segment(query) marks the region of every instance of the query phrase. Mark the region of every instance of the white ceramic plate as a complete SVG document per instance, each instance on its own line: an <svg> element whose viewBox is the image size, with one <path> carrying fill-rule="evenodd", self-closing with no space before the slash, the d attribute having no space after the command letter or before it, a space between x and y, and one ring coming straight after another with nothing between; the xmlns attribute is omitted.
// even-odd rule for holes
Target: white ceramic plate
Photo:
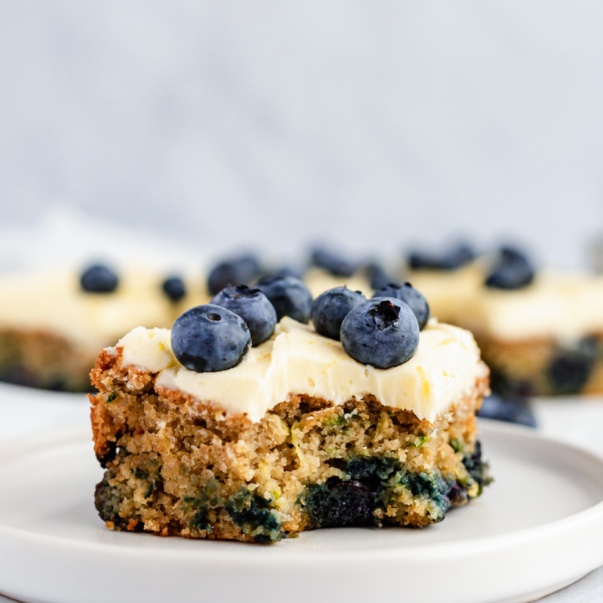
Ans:
<svg viewBox="0 0 603 603"><path fill-rule="evenodd" d="M399 601L462 603L529 601L577 580L603 562L603 460L576 448L540 437L528 429L482 421L481 426L485 455L490 461L496 482L467 507L453 510L443 523L424 529L336 529L316 531L270 546L164 538L143 534L117 533L106 530L93 509L93 489L102 474L91 452L90 432L80 429L54 433L0 446L0 592L29 603L174 603L182 601L205 601L262 603L285 600L289 603Z"/></svg>
<svg viewBox="0 0 603 603"><path fill-rule="evenodd" d="M90 406L85 394L79 394L49 391L4 383L0 382L0 441L21 437L37 432L66 427L84 426L89 423Z"/></svg>
<svg viewBox="0 0 603 603"><path fill-rule="evenodd" d="M590 395L588 396L568 396L548 398L533 398L532 403L532 408L536 416L539 429L545 434L560 438L567 442L577 443L586 448L603 456L603 439L601 435L603 431L603 395Z"/></svg>

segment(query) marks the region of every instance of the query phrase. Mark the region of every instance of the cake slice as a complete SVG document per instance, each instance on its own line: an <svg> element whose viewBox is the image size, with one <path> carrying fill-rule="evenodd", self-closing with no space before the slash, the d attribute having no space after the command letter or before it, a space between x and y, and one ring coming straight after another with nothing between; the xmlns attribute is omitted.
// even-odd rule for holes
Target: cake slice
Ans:
<svg viewBox="0 0 603 603"><path fill-rule="evenodd" d="M489 480L477 436L475 415L488 388L488 371L470 332L431 319L420 334L413 357L398 366L382 369L351 359L340 342L318 334L313 328L284 316L269 339L249 350L235 367L215 372L197 372L184 367L174 354L170 330L137 328L100 354L91 378L99 393L90 397L95 452L106 473L96 489L95 506L108 528L189 537L267 543L311 529L342 526L426 526L443 520L448 510L478 497Z"/></svg>
<svg viewBox="0 0 603 603"><path fill-rule="evenodd" d="M522 251L504 246L498 252L483 256L468 264L443 270L417 269L407 276L429 299L433 315L443 321L472 331L492 374L492 389L501 395L544 396L603 393L603 314L600 309L603 304L603 280L602 276L574 271L534 270L528 257Z"/></svg>
<svg viewBox="0 0 603 603"><path fill-rule="evenodd" d="M201 284L187 277L186 291L178 291L178 278L166 279L167 274L147 268L127 267L114 272L106 266L94 265L82 272L68 269L11 276L0 279L0 380L39 388L70 391L90 391L90 373L100 349L113 343L126 332L139 325L150 327L168 327L183 310L201 302L206 298Z"/></svg>

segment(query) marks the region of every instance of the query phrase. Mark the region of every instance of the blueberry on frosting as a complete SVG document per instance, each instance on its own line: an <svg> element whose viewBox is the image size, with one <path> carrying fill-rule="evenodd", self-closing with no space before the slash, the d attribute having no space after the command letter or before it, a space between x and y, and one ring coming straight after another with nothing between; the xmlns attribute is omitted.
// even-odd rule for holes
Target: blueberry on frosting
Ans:
<svg viewBox="0 0 603 603"><path fill-rule="evenodd" d="M409 360L415 353L419 340L419 326L415 315L407 304L395 298L387 297L378 297L363 303L350 311L343 321L340 333L342 344L347 354L359 362L383 369L399 365Z"/></svg>
<svg viewBox="0 0 603 603"><path fill-rule="evenodd" d="M80 284L82 289L87 292L94 293L112 293L117 289L119 282L117 274L110 268L103 264L93 264L83 271L80 278Z"/></svg>
<svg viewBox="0 0 603 603"><path fill-rule="evenodd" d="M309 323L312 303L312 296L309 290L301 280L291 276L278 276L276 277L266 277L259 280L256 286L270 301L274 307L278 321L286 315L302 323Z"/></svg>
<svg viewBox="0 0 603 603"><path fill-rule="evenodd" d="M324 292L316 298L312 304L311 313L311 319L315 329L318 333L332 339L339 340L341 325L344 319L351 310L367 300L360 291L353 291L345 287L336 287Z"/></svg>
<svg viewBox="0 0 603 603"><path fill-rule="evenodd" d="M499 252L497 260L485 280L485 287L507 290L512 290L522 288L532 283L535 273L533 266L525 254L516 248L508 246L503 246Z"/></svg>
<svg viewBox="0 0 603 603"><path fill-rule="evenodd" d="M276 311L268 298L257 288L250 288L244 285L226 287L212 299L211 303L225 308L233 312L242 318L249 328L252 344L256 346L267 340L273 333L277 320Z"/></svg>
<svg viewBox="0 0 603 603"><path fill-rule="evenodd" d="M324 247L316 247L311 251L310 264L323 269L335 276L342 277L350 277L358 269L358 263L350 260L342 255Z"/></svg>
<svg viewBox="0 0 603 603"><path fill-rule="evenodd" d="M182 365L195 372L215 372L229 369L240 363L250 346L250 333L247 325L237 314L217 305L208 304L195 307L182 314L174 323L171 334L171 342L173 353Z"/></svg>
<svg viewBox="0 0 603 603"><path fill-rule="evenodd" d="M184 298L186 294L186 288L184 282L182 278L178 276L170 276L165 279L162 284L162 289L166 296L173 302L177 302Z"/></svg>
<svg viewBox="0 0 603 603"><path fill-rule="evenodd" d="M374 291L393 282L393 280L389 275L380 262L372 260L366 263L363 267L363 271L370 284L370 286Z"/></svg>
<svg viewBox="0 0 603 603"><path fill-rule="evenodd" d="M213 295L217 295L225 286L231 285L250 284L260 273L261 268L259 261L254 255L247 254L224 260L216 264L211 270L208 276L208 286L209 292Z"/></svg>
<svg viewBox="0 0 603 603"><path fill-rule="evenodd" d="M402 285L398 285L394 283L390 283L376 290L373 297L392 297L400 300L408 304L415 315L419 324L420 331L424 328L430 316L430 309L427 301L423 295L409 283L407 282Z"/></svg>

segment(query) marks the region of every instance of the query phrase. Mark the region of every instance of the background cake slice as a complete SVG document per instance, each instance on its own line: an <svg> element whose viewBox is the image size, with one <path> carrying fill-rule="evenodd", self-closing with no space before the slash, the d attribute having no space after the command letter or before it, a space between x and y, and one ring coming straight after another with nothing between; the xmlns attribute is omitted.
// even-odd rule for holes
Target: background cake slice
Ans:
<svg viewBox="0 0 603 603"><path fill-rule="evenodd" d="M408 277L429 299L433 314L443 321L471 330L492 373L492 389L502 395L544 396L603 393L603 277L578 271L535 270L529 258L521 250L506 246L499 250L460 267L452 266L445 270L417 269Z"/></svg>
<svg viewBox="0 0 603 603"><path fill-rule="evenodd" d="M139 325L150 327L170 326L175 319L185 308L202 301L205 296L200 282L188 277L184 292L178 291L178 278L154 270L131 267L115 271L103 265L94 265L81 272L68 269L6 277L0 281L0 380L39 388L72 391L90 391L89 375L100 349L113 343L126 332Z"/></svg>

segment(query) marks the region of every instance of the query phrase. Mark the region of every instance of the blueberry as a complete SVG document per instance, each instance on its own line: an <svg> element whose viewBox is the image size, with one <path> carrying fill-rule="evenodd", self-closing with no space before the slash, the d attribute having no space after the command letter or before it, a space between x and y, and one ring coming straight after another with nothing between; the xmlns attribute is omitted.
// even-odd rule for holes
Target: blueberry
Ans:
<svg viewBox="0 0 603 603"><path fill-rule="evenodd" d="M362 364L369 364L377 368L389 368L406 362L413 356L417 348L419 340L419 326L414 313L408 305L395 298L386 297L372 299L358 306L349 312L342 324L340 333L342 344L347 354Z"/></svg>
<svg viewBox="0 0 603 603"><path fill-rule="evenodd" d="M499 255L501 261L505 262L516 261L528 261L528 256L523 250L518 247L511 245L505 244L500 247L498 251Z"/></svg>
<svg viewBox="0 0 603 603"><path fill-rule="evenodd" d="M353 308L366 301L364 295L360 292L347 289L347 287L337 287L324 292L316 298L312 304L311 313L311 319L316 330L320 334L339 341L341 325L345 317Z"/></svg>
<svg viewBox="0 0 603 603"><path fill-rule="evenodd" d="M568 348L560 348L553 357L546 371L549 382L554 393L564 395L580 393L589 380L597 360L599 351L596 339L588 337L581 340L576 347Z"/></svg>
<svg viewBox="0 0 603 603"><path fill-rule="evenodd" d="M265 341L272 335L277 321L275 309L267 297L258 288L250 288L244 285L226 287L212 299L211 303L227 309L241 317L249 328L252 344L256 346Z"/></svg>
<svg viewBox="0 0 603 603"><path fill-rule="evenodd" d="M94 293L112 293L117 289L119 282L117 274L110 268L103 264L93 264L84 270L80 278L81 287L84 291Z"/></svg>
<svg viewBox="0 0 603 603"><path fill-rule="evenodd" d="M344 481L339 478L331 477L323 485L313 484L307 487L303 500L303 506L307 511L310 523L315 528L321 528L347 526L374 526L380 524L374 513L377 507L377 494L368 486L357 480Z"/></svg>
<svg viewBox="0 0 603 603"><path fill-rule="evenodd" d="M530 427L536 427L536 421L526 398L518 396L506 396L504 397L494 394L485 398L478 414L478 415L485 418L520 424Z"/></svg>
<svg viewBox="0 0 603 603"><path fill-rule="evenodd" d="M254 542L261 543L266 543L280 540L283 535L281 531L281 522L278 514L273 511L274 503L257 493L253 493L243 486L224 504L225 508L233 522L246 534L254 534Z"/></svg>
<svg viewBox="0 0 603 603"><path fill-rule="evenodd" d="M170 276L165 279L162 284L162 290L171 301L177 302L184 298L186 294L186 288L184 282L182 278L177 276Z"/></svg>
<svg viewBox="0 0 603 603"><path fill-rule="evenodd" d="M479 488L478 495L482 493L483 487L489 485L493 481L489 474L489 464L483 460L482 455L481 443L478 439L475 443L474 451L469 455L464 455L463 464L474 481L478 484Z"/></svg>
<svg viewBox="0 0 603 603"><path fill-rule="evenodd" d="M259 280L256 286L270 300L276 311L278 321L286 315L300 322L305 323L309 322L312 303L312 296L309 290L300 279L289 276L266 277Z"/></svg>
<svg viewBox="0 0 603 603"><path fill-rule="evenodd" d="M208 289L212 295L219 293L225 286L232 285L249 284L258 276L261 270L260 264L257 258L250 254L247 254L224 260L216 264L211 270L208 276Z"/></svg>
<svg viewBox="0 0 603 603"><path fill-rule="evenodd" d="M175 356L182 365L195 372L212 372L225 370L234 367L242 360L250 345L250 334L246 323L237 315L229 310L216 305L207 304L195 307L185 312L176 320L172 329L171 338L172 349Z"/></svg>
<svg viewBox="0 0 603 603"><path fill-rule="evenodd" d="M423 269L444 270L453 270L459 268L473 260L476 256L474 249L466 243L459 243L440 253L431 253L420 251L413 251L408 254L408 263L411 268L417 270Z"/></svg>
<svg viewBox="0 0 603 603"><path fill-rule="evenodd" d="M383 287L375 291L373 297L392 297L400 300L408 304L415 315L419 324L420 331L424 328L430 316L430 309L427 301L423 295L408 282L402 285L398 285L394 283L390 283Z"/></svg>
<svg viewBox="0 0 603 603"><path fill-rule="evenodd" d="M518 249L507 246L501 248L498 259L492 268L485 281L486 287L507 290L512 290L522 288L528 285L533 281L535 274L534 268L528 258Z"/></svg>
<svg viewBox="0 0 603 603"><path fill-rule="evenodd" d="M380 289L393 281L379 262L374 261L370 261L362 268L370 284L370 287L374 290Z"/></svg>
<svg viewBox="0 0 603 603"><path fill-rule="evenodd" d="M329 272L334 276L343 277L348 277L352 276L359 266L358 262L352 261L329 249L321 247L318 247L312 250L310 258L310 263Z"/></svg>
<svg viewBox="0 0 603 603"><path fill-rule="evenodd" d="M386 456L359 456L351 458L344 469L351 479L355 480L359 480L368 485L373 489L385 486L393 474L400 470L399 462L394 458Z"/></svg>
<svg viewBox="0 0 603 603"><path fill-rule="evenodd" d="M274 269L267 272L262 278L290 276L300 279L302 279L304 271L303 269L297 266L293 265L284 265L279 268Z"/></svg>

